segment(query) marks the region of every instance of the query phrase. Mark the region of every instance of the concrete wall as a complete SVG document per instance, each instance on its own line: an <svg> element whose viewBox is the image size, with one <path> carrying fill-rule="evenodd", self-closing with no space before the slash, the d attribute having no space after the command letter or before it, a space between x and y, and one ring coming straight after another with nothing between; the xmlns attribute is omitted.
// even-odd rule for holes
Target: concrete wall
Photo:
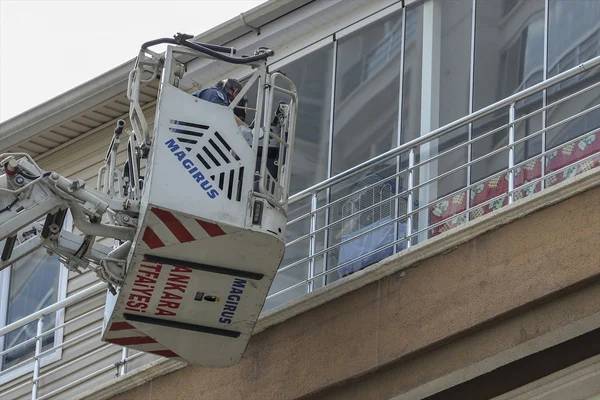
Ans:
<svg viewBox="0 0 600 400"><path fill-rule="evenodd" d="M478 236L444 253L428 258L269 328L254 336L241 363L228 369L206 369L190 366L151 381L135 389L112 398L116 400L185 399L357 399L422 398L533 351L577 334L575 327L587 321L589 329L600 326L600 302L600 253L596 250L600 240L600 188L594 188ZM401 254L373 268L384 268L403 261Z"/></svg>

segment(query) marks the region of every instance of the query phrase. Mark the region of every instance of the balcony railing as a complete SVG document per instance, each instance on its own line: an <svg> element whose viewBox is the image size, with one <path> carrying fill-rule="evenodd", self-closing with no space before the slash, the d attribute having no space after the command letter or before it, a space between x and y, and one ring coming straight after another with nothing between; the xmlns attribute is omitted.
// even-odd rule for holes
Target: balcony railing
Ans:
<svg viewBox="0 0 600 400"><path fill-rule="evenodd" d="M298 193L291 197L286 258L280 267L267 303L269 307L277 306L358 270L396 252L401 251L459 225L554 185L573 175L600 165L600 67L600 58L596 57L582 64L375 157ZM300 215L293 215L294 210L301 210Z"/></svg>
<svg viewBox="0 0 600 400"><path fill-rule="evenodd" d="M395 148L298 193L291 197L286 257L280 268L267 302L267 307L283 306L292 298L302 296L397 252L408 250L412 246L492 211L550 187L576 174L600 165L600 113L595 113L600 105L600 56ZM32 343L37 343L33 356L1 372L0 378L25 365L31 365L30 378L19 383L0 385L0 398L18 398L26 387L32 399L62 398L67 390L89 390L92 379L104 376L109 380L129 373L127 365L144 353L130 354L120 347L99 342L102 321L98 319L93 327L57 345L63 350L93 337L99 344L92 349L46 369L41 368L42 357L58 347L42 349L42 341L45 336L70 326L86 316L101 311L102 306L87 310L46 332L42 332L42 320L58 310L78 304L104 291L104 284L99 283L64 300L0 329L0 338L34 321L38 321L37 335L9 349L0 349L0 356ZM45 390L41 383L43 379L64 369L90 364L88 358L105 351L120 354L119 360L95 365L93 371L83 375L66 375L59 384Z"/></svg>
<svg viewBox="0 0 600 400"><path fill-rule="evenodd" d="M44 338L68 327L76 323L80 320L105 308L101 306L90 310L50 329L42 331L44 319L52 316L58 310L73 306L105 291L107 285L101 281L94 285L79 292L61 301L57 302L4 327L0 328L0 338L35 321L37 327L35 336L6 349L0 352L0 358L35 342L35 350L33 355L1 371L0 376L11 374L23 367L31 366L31 379L14 385L9 383L5 384L6 389L0 391L1 398L20 398L17 394L22 392L24 387L30 387L32 400L51 398L57 396L75 385L84 381L80 379L68 382L57 389L43 395L39 394L40 381L52 374L56 374L73 363L82 361L91 355L89 351L72 361L61 365L41 375L42 359L57 350L63 350L75 346L83 340L96 336L99 340L102 324L101 320L93 327L80 334L47 349L41 348ZM91 374L85 380L89 380L101 374L107 370L116 368L113 363ZM108 345L104 345L100 349L104 350Z"/></svg>

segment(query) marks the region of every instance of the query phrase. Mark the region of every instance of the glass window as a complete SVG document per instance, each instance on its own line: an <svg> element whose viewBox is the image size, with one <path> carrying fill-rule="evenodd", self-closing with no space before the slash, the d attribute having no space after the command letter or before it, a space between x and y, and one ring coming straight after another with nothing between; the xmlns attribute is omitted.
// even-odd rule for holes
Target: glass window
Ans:
<svg viewBox="0 0 600 400"><path fill-rule="evenodd" d="M325 261L325 256L322 252L324 248L326 232L323 228L326 220L326 207L314 213L314 218L309 214L312 206L319 208L325 205L325 192L321 192L317 197L315 203L311 204L314 200L310 197L295 202L289 205L288 212L288 220L292 222L286 227L286 246L284 256L263 309L268 310L302 296L311 290L323 286L325 281L324 271ZM311 225L317 232L314 236L310 236ZM312 258L311 254L318 254Z"/></svg>
<svg viewBox="0 0 600 400"><path fill-rule="evenodd" d="M470 56L472 0L434 0L407 9L403 84L402 135L402 142L406 142L467 114L469 106ZM424 105L421 98L423 94L422 81L428 82L427 94ZM430 116L427 126L421 129L421 121L424 115ZM423 45L430 49L424 54ZM424 72L430 76L423 78ZM422 42L427 37L427 44ZM423 68L424 63L428 64Z"/></svg>
<svg viewBox="0 0 600 400"><path fill-rule="evenodd" d="M389 149L395 145L398 119L399 90L402 24L401 12L396 12L339 40L337 56L333 150L333 174L336 174Z"/></svg>
<svg viewBox="0 0 600 400"><path fill-rule="evenodd" d="M529 0L518 4L511 0L479 0L476 5L473 105L475 111L541 81L543 77L544 0ZM508 151L503 151L483 159L474 165L472 173L472 182L479 181L507 167L508 163ZM506 128L475 142L472 147L472 158L479 158L507 144L508 132ZM477 137L508 123L508 107L484 119L473 124L473 137ZM535 99L527 104L537 104Z"/></svg>
<svg viewBox="0 0 600 400"><path fill-rule="evenodd" d="M402 32L402 12L395 12L340 39L338 43L336 78L333 150L332 168L334 174L341 172L388 150L396 145L398 126ZM398 186L395 179L386 179L396 170L395 159L385 165L355 176L331 189L331 200L338 200L330 210L327 242L330 250L327 254L328 281L347 275L392 254L395 231L392 221L395 214L395 204L392 200ZM370 188L361 191L366 185Z"/></svg>
<svg viewBox="0 0 600 400"><path fill-rule="evenodd" d="M596 0L549 0L548 56L548 77L552 76L571 68L600 54L600 2Z"/></svg>
<svg viewBox="0 0 600 400"><path fill-rule="evenodd" d="M61 291L61 279L66 279L67 273L61 273L62 266L57 256L48 254L45 248L40 247L10 267L0 272L0 310L4 310L0 318L0 326L7 325L25 317L30 314L54 303L65 295ZM37 320L36 320L0 338L1 350L8 350L36 336L37 330ZM18 364L33 356L36 341L31 342L20 346L0 357L0 369L5 370ZM43 320L43 332L55 327L57 315L61 315L62 311L47 316ZM36 228L28 228L18 234L18 241L22 243L37 234ZM44 336L42 343L44 350L53 346L58 335L56 331Z"/></svg>
<svg viewBox="0 0 600 400"><path fill-rule="evenodd" d="M310 217L300 218L310 212L310 198L295 202L289 205L288 210L288 215L289 221L300 219L286 226L286 243L288 243L285 249L284 257L279 268L280 270L277 274L270 289L269 296L266 301L264 306L264 310L268 310L299 297L307 293L307 283L308 271L310 262L307 258L309 254L310 242L310 237L303 237L310 232Z"/></svg>
<svg viewBox="0 0 600 400"><path fill-rule="evenodd" d="M327 177L331 96L332 74L333 44L330 44L280 68L296 85L299 98L299 106L296 130L290 193L295 193L320 181Z"/></svg>
<svg viewBox="0 0 600 400"><path fill-rule="evenodd" d="M414 139L467 114L469 110L470 84L470 67L472 0L433 0L407 9L407 26L404 63L403 116L402 142ZM416 172L417 183L428 181L449 170L459 168L467 162L467 146L455 148L467 140L467 128L463 127L434 141L421 145L415 155L416 162L432 161L423 164ZM416 206L422 208L417 219L418 223L414 228L433 222L429 210L437 199L465 187L466 183L466 168L462 168L453 173L421 187L415 195L418 202ZM446 152L442 157L432 158L441 152ZM447 152L450 148L457 149Z"/></svg>
<svg viewBox="0 0 600 400"><path fill-rule="evenodd" d="M474 77L474 109L476 110L488 105L541 81L543 76L544 0L530 0L520 3L518 7L511 6L512 0L479 0L476 4L475 48Z"/></svg>
<svg viewBox="0 0 600 400"><path fill-rule="evenodd" d="M333 43L278 68L296 83L299 97L299 106L293 159L290 193L295 193L327 178L331 97L333 65ZM282 271L278 273L270 291L272 297L268 298L265 305L265 311L306 293L309 282L306 281L310 270L314 274L322 270L323 261L307 259L311 245L311 239L305 236L309 233L311 220L308 216L288 225L286 229L286 243L295 242L287 247L281 265ZM293 220L310 212L311 198L290 204L288 211L289 220ZM315 251L323 248L324 232L313 238ZM324 211L318 215L322 227ZM312 282L313 286L323 279Z"/></svg>
<svg viewBox="0 0 600 400"><path fill-rule="evenodd" d="M402 119L402 127L401 142L404 143L414 139L420 136L421 128L421 91L422 75L423 41L423 4L418 6L406 8L406 17L405 46L404 55Z"/></svg>
<svg viewBox="0 0 600 400"><path fill-rule="evenodd" d="M471 39L472 0L436 0L440 7L441 30L439 34L440 44L440 56L439 79L440 84L439 105L439 121L434 128L447 124L467 114L469 110L470 47Z"/></svg>
<svg viewBox="0 0 600 400"><path fill-rule="evenodd" d="M56 257L49 256L44 249L38 249L37 251L10 268L7 302L6 324L10 324L24 317L57 301L58 295L58 283L60 263ZM4 341L4 351L36 335L37 321L35 321L5 336ZM32 342L6 354L3 358L1 369L5 369L31 356L36 344ZM43 321L44 330L51 329L55 324L55 318L52 314ZM54 334L48 334L43 341L44 346L51 345L54 341Z"/></svg>
<svg viewBox="0 0 600 400"><path fill-rule="evenodd" d="M595 0L549 0L548 53L548 76L550 77L582 63L600 54L600 2ZM596 139L598 135L593 133L600 127L600 110L595 110L564 124L560 124L562 120L600 103L600 88L595 88L548 109L547 114L547 126L558 125L547 132L546 149L553 149L578 136L591 133L586 139L589 148L597 146ZM547 90L549 105L600 80L600 68L596 68L588 72L580 74ZM548 160L548 166L561 167L567 164L567 159L557 164L555 160ZM571 162L577 157L570 157Z"/></svg>

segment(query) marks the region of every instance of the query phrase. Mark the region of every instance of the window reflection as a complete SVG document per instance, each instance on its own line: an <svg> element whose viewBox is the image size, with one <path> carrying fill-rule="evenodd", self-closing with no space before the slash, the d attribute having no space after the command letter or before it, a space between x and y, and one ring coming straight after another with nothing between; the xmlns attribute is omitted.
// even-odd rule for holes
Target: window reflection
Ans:
<svg viewBox="0 0 600 400"><path fill-rule="evenodd" d="M548 58L548 76L552 76L571 68L600 54L600 2L596 0L549 0Z"/></svg>
<svg viewBox="0 0 600 400"><path fill-rule="evenodd" d="M423 32L423 5L407 8L406 13L406 22L403 78L402 127L401 142L404 143L419 137L421 130L421 94L422 72Z"/></svg>
<svg viewBox="0 0 600 400"><path fill-rule="evenodd" d="M398 119L398 113L402 22L401 13L397 12L362 29L340 40L338 44L335 101L333 152L333 174L338 173L389 149L395 144Z"/></svg>
<svg viewBox="0 0 600 400"><path fill-rule="evenodd" d="M60 263L57 257L49 255L45 249L40 248L11 267L10 275L6 324L14 322L57 301L58 297L58 283L60 271ZM4 337L4 351L35 336L37 328L37 320L10 333ZM2 366L3 370L25 359L32 356L35 346L35 341L16 349L3 356ZM43 330L45 331L54 327L55 323L55 312L43 319ZM50 346L54 341L54 334L47 334L43 340L43 346Z"/></svg>
<svg viewBox="0 0 600 400"><path fill-rule="evenodd" d="M331 170L336 174L382 153L400 143L405 143L467 114L485 107L542 81L545 73L551 77L600 54L600 0L428 0L409 5L405 10L390 14L338 40L335 90L333 94L326 92L323 63L331 58L331 47L324 48L321 60L312 59L298 77L301 97L305 86L319 87L307 99L334 97L334 113ZM508 144L509 107L505 107L415 149L414 185L421 185L413 194L413 239L427 238L508 203L508 151L502 148ZM327 244L326 258L316 260L330 281L363 268L405 247L406 218L407 196L396 196L407 188L407 153L396 159L362 172L334 186L318 203L334 202L327 214L318 216L317 228L329 225L316 237L317 251ZM568 117L600 103L600 87L556 105L551 104L600 80L600 66L547 89L545 99L540 92L515 103L515 139L520 141L514 148L516 198L538 191L542 183L526 184L558 169L600 152L600 109L563 124L548 128ZM329 143L311 136L305 139L303 161L294 169L313 168L297 174L298 189L324 179L320 164L327 156L318 152ZM292 262L308 252L308 240L296 243L285 255ZM305 132L326 131L327 115L320 113ZM296 276L291 271L286 275L292 281L308 275L309 264L298 264ZM310 231L307 225L289 230L297 237ZM470 132L474 139L469 160L465 145ZM401 120L398 115L400 78L402 82ZM548 55L544 55L544 32L548 34ZM330 102L318 100L318 107L329 110ZM543 113L532 113L543 106L544 101L551 106ZM466 161L473 162L468 183ZM433 178L455 169L453 173L438 180ZM401 61L403 29L404 33L404 57ZM396 137L400 119L402 123L400 137ZM564 144L578 136L577 143ZM290 65L290 74L294 73L295 63ZM407 25L402 28L402 13ZM470 36L474 22L475 37ZM298 207L308 210L309 203ZM471 61L472 42L475 56ZM550 25L544 26L546 14ZM548 132L543 136L544 123Z"/></svg>
<svg viewBox="0 0 600 400"><path fill-rule="evenodd" d="M552 76L578 65L600 54L600 2L593 0L581 0L577 1L563 0L549 0L548 53L548 77ZM546 149L551 149L585 133L592 132L600 127L600 110L595 110L583 116L549 130L547 134ZM577 112L583 111L600 103L600 88L594 88L586 93L579 95L556 106L550 107L547 113L547 126L552 126ZM600 80L600 69L596 68L591 71L579 75L554 86L548 90L548 103L551 104Z"/></svg>
<svg viewBox="0 0 600 400"><path fill-rule="evenodd" d="M290 300L301 296L307 292L307 284L303 283L307 278L309 261L306 259L309 253L310 238L297 240L310 232L310 218L304 218L294 223L288 224L286 228L286 246L283 260L280 267L285 269L277 273L270 289L270 294L276 294L275 296L267 300L264 307L265 310L273 308ZM310 212L310 198L290 204L288 211L289 220L292 221L305 214ZM290 245L291 241L296 241L296 243Z"/></svg>
<svg viewBox="0 0 600 400"><path fill-rule="evenodd" d="M395 146L397 140L398 122L402 35L402 12L396 12L341 39L338 44L336 79L332 174L343 171L384 152ZM396 171L395 160L391 160L386 167L360 174L332 189L331 200L341 199L330 211L329 220L331 228L328 232L328 245L332 248L327 257L327 268L332 271L327 276L328 282L363 268L393 253L393 243L396 235L393 221L396 211L393 196L402 184L394 179L385 179Z"/></svg>
<svg viewBox="0 0 600 400"><path fill-rule="evenodd" d="M518 2L518 6L509 4L515 2L511 0L478 0L476 6L474 92L474 109L476 110L493 103L543 79L543 50L544 0L530 0Z"/></svg>
<svg viewBox="0 0 600 400"><path fill-rule="evenodd" d="M295 140L290 193L295 193L326 178L327 174L330 116L333 45L330 44L305 56L279 69L297 85L299 98L299 106Z"/></svg>
<svg viewBox="0 0 600 400"><path fill-rule="evenodd" d="M469 110L469 98L472 0L434 0L407 9L407 27L405 48L402 129L402 143L414 139L467 114ZM466 168L459 169L467 162L467 147L457 147L468 139L468 132L465 126L438 139L420 146L416 161L425 163L416 171L417 183L423 184L414 197L419 200L415 206L421 208L414 230L424 227L429 223L437 222L437 216L431 212L436 205L431 203L466 186ZM438 180L433 180L436 176L453 168L457 171ZM442 157L434 158L441 152L446 152ZM427 235L424 231L420 236L423 240Z"/></svg>
<svg viewBox="0 0 600 400"><path fill-rule="evenodd" d="M328 157L332 77L333 44L330 44L280 68L296 84L299 98L299 108L296 126L295 149L293 157L290 191L293 194L326 178L328 167ZM264 309L270 309L291 299L296 298L306 293L309 284L307 280L310 268L317 273L323 270L323 257L313 260L307 259L310 246L310 237L301 238L309 234L311 220L309 216L288 225L286 229L286 243L295 242L286 247L282 267L293 265L277 275L270 290L271 294L281 292L267 301ZM311 198L290 204L288 211L289 220L293 220L309 212ZM315 251L323 248L325 232L314 237ZM318 213L317 223L319 227L323 226L325 211ZM313 286L319 285L323 278L312 281ZM325 202L321 199L319 205Z"/></svg>
<svg viewBox="0 0 600 400"><path fill-rule="evenodd" d="M532 0L516 2L509 0L479 0L476 4L475 51L473 101L475 111L543 80L543 54L544 0ZM475 164L471 176L474 183L508 167L508 151L502 151ZM489 136L473 143L472 158L484 157L489 153L507 144L508 136L508 129L504 128ZM478 122L473 124L473 136L477 137L508 123L508 107Z"/></svg>

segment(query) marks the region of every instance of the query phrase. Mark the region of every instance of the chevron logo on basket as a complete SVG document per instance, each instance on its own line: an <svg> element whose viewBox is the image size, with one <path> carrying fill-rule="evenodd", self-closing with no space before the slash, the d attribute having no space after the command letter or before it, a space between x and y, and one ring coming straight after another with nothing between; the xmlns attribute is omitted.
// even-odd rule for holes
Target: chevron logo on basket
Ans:
<svg viewBox="0 0 600 400"><path fill-rule="evenodd" d="M181 149L174 139L170 139L165 142L166 146L179 161L182 166L205 192L206 192L209 198L213 199L220 195L215 187L214 189L210 182L199 169L192 160L188 158L187 152Z"/></svg>
<svg viewBox="0 0 600 400"><path fill-rule="evenodd" d="M185 150L185 157L194 161L180 160L185 166L191 174L194 167L198 166L203 168L203 177L211 183L203 183L207 188L209 184L229 200L241 202L244 189L244 167L240 158L229 142L222 134L207 125L195 122L171 119L169 129L174 137L165 143L171 150L174 146L178 146L177 150L173 150L175 155L182 156L179 152ZM198 173L194 169L193 178ZM213 193L209 191L209 196Z"/></svg>

